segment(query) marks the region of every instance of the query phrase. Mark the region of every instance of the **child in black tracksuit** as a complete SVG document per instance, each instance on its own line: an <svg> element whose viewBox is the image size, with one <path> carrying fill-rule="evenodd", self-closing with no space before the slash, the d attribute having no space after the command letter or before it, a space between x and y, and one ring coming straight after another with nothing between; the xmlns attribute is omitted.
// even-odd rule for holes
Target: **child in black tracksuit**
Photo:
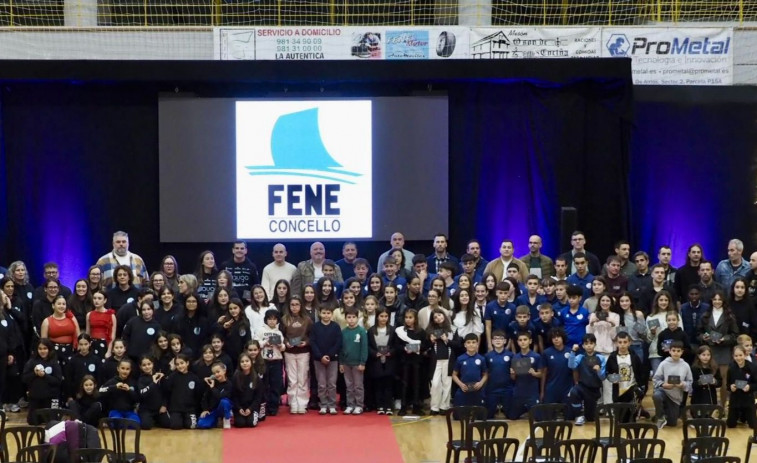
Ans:
<svg viewBox="0 0 757 463"><path fill-rule="evenodd" d="M223 429L230 429L230 419L232 415L231 392L231 385L226 376L226 368L223 363L219 362L212 366L212 376L204 378L207 385L201 404L202 411L198 423L198 429L211 429L216 427L219 416L223 418Z"/></svg>
<svg viewBox="0 0 757 463"><path fill-rule="evenodd" d="M263 399L263 388L260 382L259 376L253 368L253 361L247 353L243 353L239 358L239 367L232 379L232 384L231 401L235 427L256 427L258 423L260 405Z"/></svg>
<svg viewBox="0 0 757 463"><path fill-rule="evenodd" d="M195 374L189 371L190 358L185 354L179 354L175 362L175 371L162 380L164 392L167 398L167 408L170 420L170 427L175 430L182 429L195 429L197 425L199 403L204 389L204 381L200 380Z"/></svg>
<svg viewBox="0 0 757 463"><path fill-rule="evenodd" d="M22 380L28 391L28 410L27 421L29 425L35 425L42 424L36 414L36 410L44 408L58 408L61 393L62 373L61 368L56 358L52 342L46 338L39 341L35 352L25 366L22 375Z"/></svg>
<svg viewBox="0 0 757 463"><path fill-rule="evenodd" d="M103 410L102 404L99 397L96 381L94 377L90 375L85 375L80 384L79 389L72 399L68 401L66 405L72 412L74 418L95 427L99 426L99 421L102 416Z"/></svg>
<svg viewBox="0 0 757 463"><path fill-rule="evenodd" d="M224 344L223 349L229 356L232 362L232 366L236 366L236 360L243 351L248 341L252 339L249 321L243 312L243 304L241 300L234 298L229 301L228 311L217 324L215 328L215 332L223 337Z"/></svg>
<svg viewBox="0 0 757 463"><path fill-rule="evenodd" d="M140 364L140 368L142 373L137 382L139 394L139 401L140 403L138 412L142 429L151 429L156 425L163 428L170 428L170 421L161 385L161 381L166 375L161 372L155 372L154 367L155 361L150 357L142 357Z"/></svg>
<svg viewBox="0 0 757 463"><path fill-rule="evenodd" d="M727 426L731 428L736 427L738 421L741 420L745 421L751 429L755 429L755 414L754 391L757 390L757 367L753 363L745 360L748 354L744 348L740 346L735 346L733 350L733 361L729 366L727 376L727 384L731 393L728 408Z"/></svg>
<svg viewBox="0 0 757 463"><path fill-rule="evenodd" d="M105 408L108 412L109 418L124 418L133 420L139 422L139 417L136 412L136 408L139 398L137 388L137 382L132 375L132 362L128 359L123 359L119 362L117 375L106 382L99 389L100 396L105 400Z"/></svg>
<svg viewBox="0 0 757 463"><path fill-rule="evenodd" d="M135 317L129 320L124 327L122 335L127 347L127 354L132 360L134 364L138 364L142 356L147 354L150 350L161 329L161 325L153 319L154 310L152 302L143 302L140 306L140 317Z"/></svg>
<svg viewBox="0 0 757 463"><path fill-rule="evenodd" d="M605 378L606 361L604 357L594 352L596 344L596 338L594 334L589 333L584 335L583 342L584 354L577 354L580 346L574 345L569 357L568 365L573 370L577 372L578 382L569 393L569 399L576 418L576 425L581 426L587 421L592 422L595 418L596 404L601 395L602 383ZM584 410L581 414L582 404Z"/></svg>
<svg viewBox="0 0 757 463"><path fill-rule="evenodd" d="M66 366L65 382L67 386L66 396L69 400L74 398L78 392L78 388L85 376L90 374L98 383L111 378L103 378L104 366L104 359L96 355L89 350L92 343L91 337L87 333L82 333L78 338L77 353L73 355Z"/></svg>

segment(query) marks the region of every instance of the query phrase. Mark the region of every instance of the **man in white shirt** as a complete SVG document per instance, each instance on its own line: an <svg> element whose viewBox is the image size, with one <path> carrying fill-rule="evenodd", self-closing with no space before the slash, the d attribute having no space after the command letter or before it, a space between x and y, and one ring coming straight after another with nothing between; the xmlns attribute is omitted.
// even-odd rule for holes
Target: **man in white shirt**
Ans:
<svg viewBox="0 0 757 463"><path fill-rule="evenodd" d="M282 279L291 283L291 281L297 269L294 265L286 261L287 253L286 247L282 243L277 243L273 248L272 255L274 260L264 267L261 280L261 284L267 293L269 300L274 298L275 294L275 288L276 282Z"/></svg>

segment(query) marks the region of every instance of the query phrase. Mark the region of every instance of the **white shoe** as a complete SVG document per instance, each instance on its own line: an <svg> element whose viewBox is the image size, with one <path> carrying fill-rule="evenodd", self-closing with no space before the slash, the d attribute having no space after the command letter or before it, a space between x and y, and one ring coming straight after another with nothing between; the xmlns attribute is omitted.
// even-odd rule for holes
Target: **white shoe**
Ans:
<svg viewBox="0 0 757 463"><path fill-rule="evenodd" d="M401 400L397 399L394 403L394 409L397 410L401 409L402 408L402 404Z"/></svg>
<svg viewBox="0 0 757 463"><path fill-rule="evenodd" d="M338 412L336 408L330 408L329 410L329 414L333 415L337 415L338 413Z"/></svg>
<svg viewBox="0 0 757 463"><path fill-rule="evenodd" d="M576 426L583 426L585 423L585 418L584 416L580 416L576 418L575 423Z"/></svg>
<svg viewBox="0 0 757 463"><path fill-rule="evenodd" d="M228 418L224 418L223 421L223 429L231 429L231 420Z"/></svg>
<svg viewBox="0 0 757 463"><path fill-rule="evenodd" d="M360 407L355 407L353 411L352 412L353 415L359 415L363 413L363 409ZM346 411L345 412L346 414Z"/></svg>
<svg viewBox="0 0 757 463"><path fill-rule="evenodd" d="M348 415L353 413L354 408L352 407L348 407L346 408L345 408L343 413Z"/></svg>
<svg viewBox="0 0 757 463"><path fill-rule="evenodd" d="M328 412L326 407L321 407L319 411L319 415L326 415Z"/></svg>
<svg viewBox="0 0 757 463"><path fill-rule="evenodd" d="M658 429L663 429L664 427L667 423L665 416L657 421L657 425Z"/></svg>

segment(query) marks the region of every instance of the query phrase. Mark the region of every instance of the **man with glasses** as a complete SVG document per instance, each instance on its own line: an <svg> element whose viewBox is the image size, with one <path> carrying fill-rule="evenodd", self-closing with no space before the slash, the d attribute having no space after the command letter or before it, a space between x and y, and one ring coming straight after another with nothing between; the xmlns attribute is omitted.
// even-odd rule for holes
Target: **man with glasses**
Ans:
<svg viewBox="0 0 757 463"><path fill-rule="evenodd" d="M59 283L60 276L58 263L52 262L44 263L44 277L45 283L36 289L33 297L33 301L44 299L47 295L47 291L45 290L45 286L49 280L57 280L59 286L57 294L62 294L67 300L71 295L72 293L71 289Z"/></svg>
<svg viewBox="0 0 757 463"><path fill-rule="evenodd" d="M585 249L586 241L585 235L580 231L576 230L571 235L572 250L562 254L560 257L564 258L568 266L570 275L576 273L577 269L573 259L577 253L581 253L585 255L588 266L589 273L593 275L599 275L601 270L600 262L597 256Z"/></svg>

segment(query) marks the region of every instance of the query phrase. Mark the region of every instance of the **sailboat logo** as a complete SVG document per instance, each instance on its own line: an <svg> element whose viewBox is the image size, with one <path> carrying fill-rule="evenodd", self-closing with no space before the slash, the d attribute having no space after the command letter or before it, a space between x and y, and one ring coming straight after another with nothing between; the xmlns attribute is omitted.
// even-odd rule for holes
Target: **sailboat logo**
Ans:
<svg viewBox="0 0 757 463"><path fill-rule="evenodd" d="M271 135L271 150L273 165L263 165L245 166L251 176L266 175L281 175L306 177L329 180L347 184L354 184L356 179L363 174L348 171L330 155L322 140L318 120L318 107L282 115L274 123Z"/></svg>

